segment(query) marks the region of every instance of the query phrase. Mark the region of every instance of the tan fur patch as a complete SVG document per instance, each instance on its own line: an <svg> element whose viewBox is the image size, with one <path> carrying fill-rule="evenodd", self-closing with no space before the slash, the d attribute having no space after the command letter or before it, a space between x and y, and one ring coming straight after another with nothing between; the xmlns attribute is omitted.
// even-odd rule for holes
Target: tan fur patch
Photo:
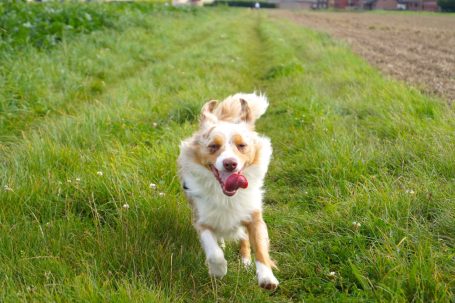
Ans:
<svg viewBox="0 0 455 303"><path fill-rule="evenodd" d="M230 98L232 99L227 99L220 103L213 111L213 113L219 120L234 123L244 122L248 125L249 129L254 130L254 120L255 120L248 103L242 99L234 99Z"/></svg>
<svg viewBox="0 0 455 303"><path fill-rule="evenodd" d="M215 144L221 146L219 147L223 147L224 143L224 139L223 137L219 135L215 135L211 141L210 145L211 144Z"/></svg>
<svg viewBox="0 0 455 303"><path fill-rule="evenodd" d="M248 102L243 99L240 99L241 106L240 119L245 122L250 123L254 122L253 121L252 115L250 109L248 105Z"/></svg>
<svg viewBox="0 0 455 303"><path fill-rule="evenodd" d="M251 255L250 243L248 239L241 239L240 242L240 253L241 257L248 259L252 256Z"/></svg>
<svg viewBox="0 0 455 303"><path fill-rule="evenodd" d="M241 106L240 102L229 102L225 103L221 103L215 110L214 113L217 117L219 120L231 122L237 122L240 113L241 107Z"/></svg>
<svg viewBox="0 0 455 303"><path fill-rule="evenodd" d="M235 153L245 164L244 163L244 168L248 167L249 166L253 163L255 154L255 149L256 149L254 145L248 145L247 143L240 134L235 134L232 138L232 143L235 145L233 149ZM242 144L246 144L247 145L243 148L238 147Z"/></svg>
<svg viewBox="0 0 455 303"><path fill-rule="evenodd" d="M267 232L267 228L265 223L263 220L261 211L257 211L252 213L250 222L243 222L248 231L250 241L254 248L255 252L256 261L258 261L270 268L276 268L275 263L270 259L269 252L269 240Z"/></svg>
<svg viewBox="0 0 455 303"><path fill-rule="evenodd" d="M198 138L201 140L195 140L193 147L194 159L196 162L209 169L209 165L213 165L216 161L217 157L221 154L224 149L224 139L221 135L216 135L211 139L205 136L205 134ZM209 146L213 144L218 145L219 149L212 153ZM209 129L209 132L212 132L213 129Z"/></svg>
<svg viewBox="0 0 455 303"><path fill-rule="evenodd" d="M261 156L261 146L258 144L255 145L255 150L254 157L252 163L254 165L258 165L260 164Z"/></svg>

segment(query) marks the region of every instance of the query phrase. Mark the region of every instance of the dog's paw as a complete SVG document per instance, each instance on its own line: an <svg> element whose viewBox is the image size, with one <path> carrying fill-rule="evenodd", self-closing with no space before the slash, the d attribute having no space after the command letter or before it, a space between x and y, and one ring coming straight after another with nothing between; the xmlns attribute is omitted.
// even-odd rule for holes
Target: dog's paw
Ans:
<svg viewBox="0 0 455 303"><path fill-rule="evenodd" d="M209 274L214 277L221 278L225 276L227 272L227 262L224 258L223 256L212 256L207 259L207 262L209 270Z"/></svg>
<svg viewBox="0 0 455 303"><path fill-rule="evenodd" d="M279 283L275 276L274 276L272 271L270 268L259 262L256 262L257 276L257 278L259 286L265 289L270 290L274 290L278 287Z"/></svg>
<svg viewBox="0 0 455 303"><path fill-rule="evenodd" d="M265 277L259 278L258 276L258 283L260 287L269 290L274 290L278 287L279 283L275 276L273 274L269 277Z"/></svg>
<svg viewBox="0 0 455 303"><path fill-rule="evenodd" d="M245 269L250 269L251 267L252 262L251 257L242 257L241 260L243 265Z"/></svg>

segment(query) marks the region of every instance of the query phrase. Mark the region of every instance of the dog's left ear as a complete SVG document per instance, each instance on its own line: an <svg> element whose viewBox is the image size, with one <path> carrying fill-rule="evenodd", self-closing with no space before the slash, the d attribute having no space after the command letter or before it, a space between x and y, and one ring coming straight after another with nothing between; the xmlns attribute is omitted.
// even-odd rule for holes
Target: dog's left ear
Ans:
<svg viewBox="0 0 455 303"><path fill-rule="evenodd" d="M253 124L254 121L247 101L241 98L240 101L241 105L240 120L249 124Z"/></svg>

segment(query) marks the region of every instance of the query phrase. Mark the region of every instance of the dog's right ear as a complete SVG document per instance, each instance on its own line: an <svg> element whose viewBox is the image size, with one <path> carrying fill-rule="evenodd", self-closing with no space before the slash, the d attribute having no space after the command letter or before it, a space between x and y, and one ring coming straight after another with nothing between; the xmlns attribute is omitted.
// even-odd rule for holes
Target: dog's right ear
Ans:
<svg viewBox="0 0 455 303"><path fill-rule="evenodd" d="M213 114L213 112L219 102L216 100L211 100L204 104L201 111L200 122L200 126L202 127L206 127L214 124L218 121L217 117Z"/></svg>

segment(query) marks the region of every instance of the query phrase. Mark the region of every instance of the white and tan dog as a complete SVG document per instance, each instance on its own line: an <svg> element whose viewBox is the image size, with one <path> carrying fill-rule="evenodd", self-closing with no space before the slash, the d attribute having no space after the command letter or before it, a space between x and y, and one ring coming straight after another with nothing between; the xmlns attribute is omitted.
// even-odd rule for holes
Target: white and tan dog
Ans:
<svg viewBox="0 0 455 303"><path fill-rule="evenodd" d="M181 143L181 151L178 161L180 177L186 195L193 209L194 225L198 233L205 253L210 276L223 277L227 272L227 263L220 245L224 246L224 240L240 240L240 252L243 264L249 267L251 263L250 242L255 251L257 279L260 286L267 289L275 289L279 283L272 271L274 264L269 255L269 239L266 225L262 217L263 180L267 171L272 151L270 140L254 132L254 123L266 110L268 106L267 98L263 95L240 93L229 97L220 103L214 100L206 103L202 108L199 131Z"/></svg>

